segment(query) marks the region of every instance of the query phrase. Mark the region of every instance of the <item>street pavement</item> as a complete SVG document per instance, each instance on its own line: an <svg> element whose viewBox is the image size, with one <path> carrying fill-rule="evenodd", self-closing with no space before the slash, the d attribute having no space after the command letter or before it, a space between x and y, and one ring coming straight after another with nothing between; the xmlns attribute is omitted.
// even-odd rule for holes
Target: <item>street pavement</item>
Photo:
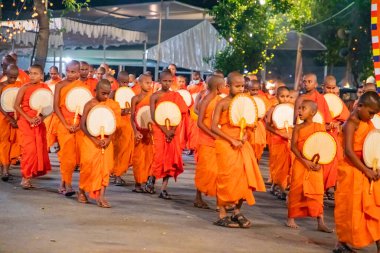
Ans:
<svg viewBox="0 0 380 253"><path fill-rule="evenodd" d="M284 224L287 214L285 201L279 200L267 192L254 193L257 203L253 206L243 205L242 212L254 223L250 229L231 229L216 226L212 224L218 218L215 209L215 198L205 197L206 202L214 209L205 210L193 207L194 192L194 158L184 155L185 172L180 175L177 182L170 180L168 192L173 196L172 200L159 199L158 194L152 195L131 192L135 185L131 168L124 179L128 185L122 187L111 185L107 190L107 195L112 208L108 209L98 207L93 201L89 204L79 204L74 197L65 197L57 193L59 182L59 164L55 153L50 155L54 170L46 176L33 180L35 188L31 190L24 190L18 185L21 181L19 167L15 167L11 172L15 177L10 183L0 182L0 253L61 253L71 252L76 253L89 252L94 253L155 252L259 252L287 252L307 252L314 253L331 252L336 242L336 234L327 234L316 231L316 221L310 218L297 220L301 228L297 230L288 228ZM328 225L334 228L333 213L333 202L328 200L325 204L325 218ZM268 158L266 152L260 166L264 179L268 178ZM358 252L376 252L373 246ZM74 184L77 188L79 172L75 172Z"/></svg>

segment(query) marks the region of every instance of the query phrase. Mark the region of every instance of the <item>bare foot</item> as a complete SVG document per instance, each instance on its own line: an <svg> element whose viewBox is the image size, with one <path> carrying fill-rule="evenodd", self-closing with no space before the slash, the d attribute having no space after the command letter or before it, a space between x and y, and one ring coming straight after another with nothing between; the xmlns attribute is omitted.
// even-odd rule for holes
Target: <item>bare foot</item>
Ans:
<svg viewBox="0 0 380 253"><path fill-rule="evenodd" d="M327 233L331 233L335 231L334 230L329 228L323 223L321 225L319 222L317 230L323 232Z"/></svg>
<svg viewBox="0 0 380 253"><path fill-rule="evenodd" d="M296 224L294 219L292 218L288 218L288 219L285 223L286 226L293 229L299 229L299 226Z"/></svg>
<svg viewBox="0 0 380 253"><path fill-rule="evenodd" d="M111 208L111 206L106 199L102 198L100 198L97 200L97 204L99 207L106 208Z"/></svg>

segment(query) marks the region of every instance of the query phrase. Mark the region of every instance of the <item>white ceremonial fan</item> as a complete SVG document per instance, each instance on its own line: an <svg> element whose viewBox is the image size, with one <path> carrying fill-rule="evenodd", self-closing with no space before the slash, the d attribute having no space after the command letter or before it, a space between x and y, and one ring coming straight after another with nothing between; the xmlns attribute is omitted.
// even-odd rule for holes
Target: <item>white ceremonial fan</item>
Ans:
<svg viewBox="0 0 380 253"><path fill-rule="evenodd" d="M46 116L50 115L53 111L53 104L54 100L53 95L50 89L40 88L38 88L32 93L30 97L29 104L30 108L37 111L36 117L40 114L44 116Z"/></svg>
<svg viewBox="0 0 380 253"><path fill-rule="evenodd" d="M143 106L137 110L136 117L136 123L138 128L143 129L147 129L151 130L151 125L153 121L152 120L150 110L150 106L146 105L147 106Z"/></svg>
<svg viewBox="0 0 380 253"><path fill-rule="evenodd" d="M380 145L379 147L380 139L380 130L376 129L368 133L368 134L365 139L363 146L363 159L367 167L371 168L375 171L377 171L380 167ZM369 193L372 194L373 188L373 181L371 181L370 190L369 188Z"/></svg>
<svg viewBox="0 0 380 253"><path fill-rule="evenodd" d="M75 113L74 119L73 120L73 124L76 125L78 114L81 115L83 114L84 107L86 103L92 99L93 97L89 89L88 89L84 87L73 87L67 94L65 102L66 107L69 112Z"/></svg>
<svg viewBox="0 0 380 253"><path fill-rule="evenodd" d="M4 89L1 95L1 105L2 109L6 112L14 112L14 105L15 101L19 88L15 87L13 87L5 90Z"/></svg>
<svg viewBox="0 0 380 253"><path fill-rule="evenodd" d="M192 94L193 101L195 102L197 97L199 93L196 93Z"/></svg>
<svg viewBox="0 0 380 253"><path fill-rule="evenodd" d="M302 155L307 159L317 164L328 164L332 162L336 156L337 148L336 142L332 136L326 132L315 132L307 138L303 146Z"/></svg>
<svg viewBox="0 0 380 253"><path fill-rule="evenodd" d="M189 91L182 89L180 89L176 91L182 96L182 97L188 107L190 107L192 103L193 99ZM195 102L195 99L194 100Z"/></svg>
<svg viewBox="0 0 380 253"><path fill-rule="evenodd" d="M175 103L169 101L165 101L160 103L159 103L155 111L155 120L158 124L162 126L166 126L167 129L170 129L170 126L177 126L180 124L182 117L181 112L179 108Z"/></svg>
<svg viewBox="0 0 380 253"><path fill-rule="evenodd" d="M373 124L376 129L380 129L380 115L376 114L375 114L373 118L371 120Z"/></svg>
<svg viewBox="0 0 380 253"><path fill-rule="evenodd" d="M97 105L92 108L88 114L86 122L87 128L90 134L95 137L101 136L101 139L104 139L104 135L110 135L114 133L116 129L116 118L113 111L107 106L103 105ZM104 149L102 149L102 153L104 153Z"/></svg>
<svg viewBox="0 0 380 253"><path fill-rule="evenodd" d="M241 131L240 132L240 139L243 140L244 129L247 127L253 127L257 121L258 115L256 103L252 97L246 94L239 94L234 97L231 102L229 108L229 116L231 125L240 127Z"/></svg>
<svg viewBox="0 0 380 253"><path fill-rule="evenodd" d="M341 114L343 110L343 102L337 95L333 94L325 94L324 97L328 105L330 113L333 119L334 118L335 118Z"/></svg>
<svg viewBox="0 0 380 253"><path fill-rule="evenodd" d="M115 93L115 101L119 103L121 109L126 109L130 108L132 98L136 95L132 89L128 87L121 87L117 89Z"/></svg>
<svg viewBox="0 0 380 253"><path fill-rule="evenodd" d="M294 107L293 105L289 103L284 103L286 104L280 104L275 107L272 114L272 120L277 129L286 129L288 133L288 128L294 126L293 122L294 120Z"/></svg>
<svg viewBox="0 0 380 253"><path fill-rule="evenodd" d="M253 96L253 98L256 104L258 112L258 118L261 119L265 116L266 112L266 105L264 101L261 97L257 96Z"/></svg>
<svg viewBox="0 0 380 253"><path fill-rule="evenodd" d="M219 97L223 98L227 97L227 94L222 93L218 95L221 96Z"/></svg>
<svg viewBox="0 0 380 253"><path fill-rule="evenodd" d="M317 112L314 116L312 120L314 123L325 124L324 121L323 115L318 111ZM295 123L299 124L303 123L303 119L302 121L298 116L297 118L297 122Z"/></svg>

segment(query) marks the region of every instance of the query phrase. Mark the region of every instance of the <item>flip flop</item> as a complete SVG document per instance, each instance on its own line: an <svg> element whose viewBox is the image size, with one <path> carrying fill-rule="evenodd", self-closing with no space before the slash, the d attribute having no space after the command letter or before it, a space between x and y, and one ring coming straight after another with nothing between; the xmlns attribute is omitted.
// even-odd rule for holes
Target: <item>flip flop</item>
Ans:
<svg viewBox="0 0 380 253"><path fill-rule="evenodd" d="M98 202L97 200L97 204L99 207L106 208L111 208L111 206L108 202L104 200L104 201L99 200Z"/></svg>
<svg viewBox="0 0 380 253"><path fill-rule="evenodd" d="M66 189L62 188L58 188L58 193L64 195L66 194Z"/></svg>

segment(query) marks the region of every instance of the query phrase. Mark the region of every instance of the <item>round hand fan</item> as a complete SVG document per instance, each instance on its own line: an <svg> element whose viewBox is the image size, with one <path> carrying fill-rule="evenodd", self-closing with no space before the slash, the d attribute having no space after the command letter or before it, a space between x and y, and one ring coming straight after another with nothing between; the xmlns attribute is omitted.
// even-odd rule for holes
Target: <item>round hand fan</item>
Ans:
<svg viewBox="0 0 380 253"><path fill-rule="evenodd" d="M317 112L314 116L312 120L314 123L325 124L324 121L323 115L318 111ZM297 118L297 122L295 123L299 124L303 123L303 119L302 121L298 116Z"/></svg>
<svg viewBox="0 0 380 253"><path fill-rule="evenodd" d="M53 104L54 100L53 95L50 89L42 88L38 88L32 93L30 97L29 104L30 108L37 111L36 117L40 114L44 116L46 116L50 115L53 111Z"/></svg>
<svg viewBox="0 0 380 253"><path fill-rule="evenodd" d="M6 112L14 112L14 105L15 101L19 88L15 87L11 87L13 88L8 88L2 92L1 97L1 105L2 109Z"/></svg>
<svg viewBox="0 0 380 253"><path fill-rule="evenodd" d="M195 102L197 97L199 93L195 93L191 95L193 99L194 103Z"/></svg>
<svg viewBox="0 0 380 253"><path fill-rule="evenodd" d="M189 91L183 89L180 89L176 91L181 95L185 102L188 107L190 107L192 103L193 99Z"/></svg>
<svg viewBox="0 0 380 253"><path fill-rule="evenodd" d="M175 103L169 101L165 101L160 103L159 103L155 111L155 120L158 124L162 126L166 126L168 130L171 126L176 126L180 124L182 117L181 112L179 108Z"/></svg>
<svg viewBox="0 0 380 253"><path fill-rule="evenodd" d="M137 110L136 117L136 123L138 128L143 129L150 129L149 125L153 123L151 116L150 110L150 106L146 105L147 106L143 106Z"/></svg>
<svg viewBox="0 0 380 253"><path fill-rule="evenodd" d="M343 102L337 95L333 94L325 94L324 97L328 105L330 113L333 119L334 118L335 118L341 114L343 110Z"/></svg>
<svg viewBox="0 0 380 253"><path fill-rule="evenodd" d="M363 159L367 167L371 168L375 171L377 171L380 167L380 150L379 146L380 140L380 130L376 129L368 133L368 134L365 139L363 146ZM371 181L370 190L369 188L369 193L372 194L373 188L373 181Z"/></svg>
<svg viewBox="0 0 380 253"><path fill-rule="evenodd" d="M307 138L303 146L302 155L307 159L317 164L329 164L334 160L336 153L337 148L336 143L334 139L331 135L326 132L315 132Z"/></svg>
<svg viewBox="0 0 380 253"><path fill-rule="evenodd" d="M77 120L78 114L81 115L83 114L83 110L86 103L92 99L93 97L91 93L87 88L83 87L73 87L67 94L65 102L66 108L67 108L69 112L75 113L73 124L75 125Z"/></svg>
<svg viewBox="0 0 380 253"><path fill-rule="evenodd" d="M235 126L239 126L241 129L240 135L240 139L244 138L243 137L244 129L247 127L253 127L257 120L258 115L257 111L257 107L255 101L251 96L244 94L239 94L234 97L231 102L229 108L229 116L231 125Z"/></svg>
<svg viewBox="0 0 380 253"><path fill-rule="evenodd" d="M286 129L288 133L288 128L294 126L293 122L294 120L294 107L293 105L289 103L284 103L286 104L280 104L275 107L272 114L272 120L274 124L277 129Z"/></svg>
<svg viewBox="0 0 380 253"><path fill-rule="evenodd" d="M131 88L127 87L121 87L115 91L115 101L119 103L121 109L123 109L130 108L131 104L132 97L136 96L135 95L134 91Z"/></svg>
<svg viewBox="0 0 380 253"><path fill-rule="evenodd" d="M380 129L380 115L376 114L375 114L372 120L371 120L373 124L376 129Z"/></svg>
<svg viewBox="0 0 380 253"><path fill-rule="evenodd" d="M264 117L266 113L266 106L264 101L261 97L257 96L253 96L253 98L256 104L258 111L258 118L260 118L260 119Z"/></svg>
<svg viewBox="0 0 380 253"><path fill-rule="evenodd" d="M222 93L218 95L221 96L219 97L223 98L227 97L227 94Z"/></svg>

